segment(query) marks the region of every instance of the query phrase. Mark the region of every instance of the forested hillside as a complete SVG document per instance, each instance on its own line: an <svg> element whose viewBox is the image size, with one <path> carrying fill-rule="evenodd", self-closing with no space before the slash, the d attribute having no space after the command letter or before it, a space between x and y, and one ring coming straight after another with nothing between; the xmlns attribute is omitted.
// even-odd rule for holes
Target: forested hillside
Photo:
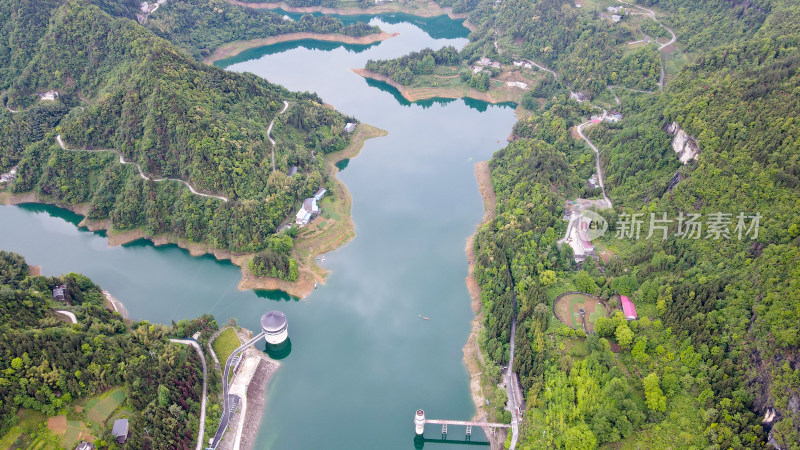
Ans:
<svg viewBox="0 0 800 450"><path fill-rule="evenodd" d="M115 229L142 228L147 236L168 233L179 238L210 243L212 247L249 252L266 248L278 225L293 212L297 200L309 196L328 181L322 160L313 156L343 149L349 138L342 128L351 120L326 107L315 94L295 94L251 74L237 74L201 64L130 19L114 18L85 0L69 0L53 9L46 28L32 26L25 38L34 43L27 47L12 45L26 31L15 28L10 16L41 15L41 5L1 2L12 12L3 23L7 61L16 61L15 77L8 73L9 87L2 95L6 108L0 115L0 128L7 137L0 145L0 170L19 165L19 174L11 189L15 192L35 192L43 199L69 205L88 204L89 219L108 219ZM145 180L134 165L120 165L114 152L63 151L54 140L59 133L68 149L112 149L141 167ZM183 180L200 192L227 198L228 202L191 193L184 184L175 181L155 182L162 177ZM273 156L267 130L274 118L278 123L272 132L277 141ZM40 100L40 94L51 90L59 93L56 101ZM293 177L285 175L290 166L299 166L300 172ZM286 101L290 106L286 113L278 117Z"/></svg>
<svg viewBox="0 0 800 450"><path fill-rule="evenodd" d="M131 433L127 448L192 448L196 442L202 389L202 367L199 357L191 347L168 343L168 336L186 336L200 330L206 340L218 327L211 317L183 322L170 328L142 322L126 325L121 317L103 307L104 297L99 288L84 276L72 273L59 277L29 276L27 263L19 255L0 251L0 352L3 356L0 360L0 435L4 435L17 421L17 409L37 410L48 416L64 413L74 400L98 394L115 387L123 387L126 394ZM78 320L77 324L66 324L53 313L52 308L65 309L73 312ZM53 302L51 290L62 283L66 285L66 303ZM103 442L113 442L109 423L106 429L91 430ZM219 384L216 379L210 385L213 390Z"/></svg>
<svg viewBox="0 0 800 450"><path fill-rule="evenodd" d="M515 365L526 398L519 448L765 448L796 448L800 439L800 271L800 195L800 133L798 91L799 3L792 1L754 2L714 2L654 1L641 4L658 8L658 17L678 34L677 48L652 53L653 64L673 64L672 55L684 53L684 68L671 67L663 92L646 93L605 87L614 84L638 88L613 78L615 51L638 36L624 34L627 18L611 26L595 17L606 6L587 12L561 1L521 2L505 0L500 4L479 3L469 17L479 28L461 55L466 60L476 49L496 60L524 57L550 66L559 76L534 85L522 101L531 114L515 126L512 142L489 162L497 198L496 218L481 228L476 237L476 278L482 289L483 328L479 341L488 359L489 385L499 382L499 367L508 363L512 317L517 318ZM587 126L584 131L600 151L600 163L613 209L599 211L609 224L609 232L592 243L602 258L575 263L571 247L556 242L566 234L565 201L599 196L601 191L586 184L595 169L595 153L570 129L613 105L625 118ZM602 298L607 309L588 332L565 325L554 313L555 297L575 290ZM683 165L672 147L676 128L698 144L700 154ZM631 297L638 311L638 321L623 318L617 293ZM704 226L696 237L687 235L682 217L699 214ZM634 216L643 219L639 239L620 233ZM571 101L568 93L579 88L594 95L593 104ZM672 219L648 240L650 217ZM511 415L493 402L493 416L510 421Z"/></svg>
<svg viewBox="0 0 800 450"><path fill-rule="evenodd" d="M252 39L291 33L308 32L332 34L340 34L357 37L379 32L379 27L360 22L345 25L336 17L304 15L297 21L284 19L281 15L268 10L248 8L231 4L224 0L205 0L201 2L185 0L170 0L158 8L145 22L146 26L158 35L187 50L199 59L209 55L221 45L235 41Z"/></svg>

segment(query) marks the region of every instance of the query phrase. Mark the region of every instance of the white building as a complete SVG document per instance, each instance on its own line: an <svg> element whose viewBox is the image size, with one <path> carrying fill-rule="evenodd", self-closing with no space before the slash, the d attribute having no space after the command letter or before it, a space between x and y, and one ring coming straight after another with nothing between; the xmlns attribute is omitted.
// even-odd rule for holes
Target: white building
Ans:
<svg viewBox="0 0 800 450"><path fill-rule="evenodd" d="M317 202L321 200L327 191L325 188L320 188L313 197L307 198L304 201L302 206L296 215L296 219L295 223L302 226L308 224L314 216L319 215L320 209Z"/></svg>

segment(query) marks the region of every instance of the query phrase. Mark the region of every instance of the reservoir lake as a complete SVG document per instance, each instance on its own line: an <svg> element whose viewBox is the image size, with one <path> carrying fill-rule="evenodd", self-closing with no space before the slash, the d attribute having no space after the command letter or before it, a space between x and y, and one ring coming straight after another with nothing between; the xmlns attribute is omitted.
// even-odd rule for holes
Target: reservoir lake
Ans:
<svg viewBox="0 0 800 450"><path fill-rule="evenodd" d="M429 418L469 420L475 412L462 352L473 316L465 283L468 268L463 247L484 214L473 166L504 146L515 122L514 105L493 105L471 100L431 100L409 104L389 85L363 79L349 69L365 67L367 60L393 58L428 47L465 46L468 29L444 16L431 19L394 15L385 17L356 16L398 36L373 45L355 46L302 40L249 50L217 64L231 71L253 73L297 91L311 91L343 113L390 132L387 136L367 141L360 156L340 165L339 176L353 196L352 214L357 235L350 243L324 256L323 267L330 271L327 281L302 301L278 291L239 291L240 270L235 265L209 256L195 257L173 245L155 247L145 240L110 248L104 234L77 228L81 217L63 209L41 205L0 206L0 248L22 254L30 264L41 265L43 276L76 271L87 275L126 305L132 319L166 324L210 312L222 326L233 317L241 326L258 331L260 315L275 308L287 314L292 349L267 387L266 409L256 444L258 449L414 449L413 411L421 407ZM450 441L463 441L463 427L454 427L449 434ZM430 424L425 436L438 438L441 430ZM454 448L450 444L426 443L425 448ZM485 440L476 429L472 441Z"/></svg>

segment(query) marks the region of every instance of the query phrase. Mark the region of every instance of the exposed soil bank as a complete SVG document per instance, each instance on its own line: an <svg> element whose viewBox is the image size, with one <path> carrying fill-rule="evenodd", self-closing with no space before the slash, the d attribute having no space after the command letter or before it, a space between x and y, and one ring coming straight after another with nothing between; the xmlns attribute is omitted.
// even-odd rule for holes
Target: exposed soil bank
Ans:
<svg viewBox="0 0 800 450"><path fill-rule="evenodd" d="M364 69L350 69L355 73L363 77L387 83L399 91L402 96L409 102L413 102L433 98L447 98L451 99L470 98L494 104L509 102L519 103L523 90L518 93L511 94L507 91L495 89L493 88L486 92L482 92L472 88L419 87L419 88L405 86L398 83L389 77Z"/></svg>
<svg viewBox="0 0 800 450"><path fill-rule="evenodd" d="M366 140L389 134L385 131L361 122L353 135L350 143L344 150L324 156L330 177L335 181L332 206L341 220L327 219L325 229L315 229L313 225L321 219L316 219L306 227L310 232L302 232L295 242L294 255L298 261L299 274L298 279L294 282L273 278L261 278L253 276L247 268L247 264L254 254L233 252L229 250L215 248L206 243L189 241L171 234L150 235L140 228L122 231L111 228L110 220L89 220L85 218L89 208L87 203L71 205L31 192L17 194L0 191L0 204L15 205L26 203L50 204L68 210L85 217L78 225L93 231L107 230L108 246L121 245L142 239L150 240L155 246L174 244L186 250L193 256L212 255L219 260L229 260L242 270L242 279L237 287L241 290L258 289L273 290L280 289L293 296L303 298L313 291L315 283L324 282L327 272L316 264L314 257L333 250L350 241L355 235L353 222L350 216L351 198L344 184L336 178L337 169L335 164L341 160L355 157L359 154Z"/></svg>
<svg viewBox="0 0 800 450"><path fill-rule="evenodd" d="M485 364L477 340L479 331L483 328L483 317L480 313L481 305L481 290L474 276L475 262L476 258L474 250L475 233L467 239L465 250L468 264L468 275L465 280L471 299L471 304L473 311L476 315L472 322L472 329L467 342L463 348L464 360L470 376L470 390L476 409L474 420L484 420L488 417L485 409L486 399L482 384L483 375ZM475 173L481 195L483 199L485 212L482 220L478 227L493 220L496 203L496 196L491 183L491 173L487 160L475 164ZM502 448L503 438L503 433L493 436L489 432L489 430L483 429L490 442L492 450Z"/></svg>
<svg viewBox="0 0 800 450"><path fill-rule="evenodd" d="M299 13L308 13L319 12L324 14L341 15L361 15L380 14L400 12L421 17L433 17L443 15L447 15L452 19L467 19L467 13L453 13L451 8L443 8L434 2L417 2L415 7L411 7L394 2L388 3L367 8L333 8L317 6L311 7L296 7L288 5L284 2L264 3L245 2L236 0L225 0L231 4L257 9L280 9L288 12Z"/></svg>
<svg viewBox="0 0 800 450"><path fill-rule="evenodd" d="M329 34L306 32L300 32L296 33L291 33L250 40L236 41L223 45L202 61L209 64L235 56L244 51L250 49L285 42L304 40L310 40L336 42L347 44L366 45L385 40L399 35L399 33L386 33L388 32L375 33L360 37L356 37L339 34Z"/></svg>

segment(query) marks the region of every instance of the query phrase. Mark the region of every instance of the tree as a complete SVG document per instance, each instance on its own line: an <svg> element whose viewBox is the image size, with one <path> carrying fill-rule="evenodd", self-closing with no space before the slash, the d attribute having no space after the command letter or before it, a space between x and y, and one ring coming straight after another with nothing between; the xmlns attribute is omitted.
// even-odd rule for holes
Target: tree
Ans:
<svg viewBox="0 0 800 450"><path fill-rule="evenodd" d="M600 289L599 288L593 277L591 277L587 271L581 270L576 274L575 278L575 282L576 288L580 291L595 295L599 294Z"/></svg>
<svg viewBox="0 0 800 450"><path fill-rule="evenodd" d="M564 434L564 446L568 449L586 449L588 450L596 448L598 444L596 436L592 432L588 425L582 422L580 424L569 428Z"/></svg>
<svg viewBox="0 0 800 450"><path fill-rule="evenodd" d="M551 270L546 270L540 273L539 277L541 284L547 287L553 286L557 280L556 273Z"/></svg>
<svg viewBox="0 0 800 450"><path fill-rule="evenodd" d="M626 322L618 325L615 332L615 336L617 341L621 348L627 350L629 349L634 337L634 334Z"/></svg>
<svg viewBox="0 0 800 450"><path fill-rule="evenodd" d="M645 392L646 404L650 410L664 412L666 411L666 398L661 389L659 376L654 372L643 379L643 384Z"/></svg>

